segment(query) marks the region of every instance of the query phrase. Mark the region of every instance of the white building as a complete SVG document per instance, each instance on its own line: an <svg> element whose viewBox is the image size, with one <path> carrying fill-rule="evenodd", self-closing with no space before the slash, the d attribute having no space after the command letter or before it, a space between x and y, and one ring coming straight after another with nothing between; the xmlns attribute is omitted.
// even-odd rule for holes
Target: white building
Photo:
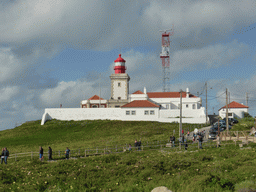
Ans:
<svg viewBox="0 0 256 192"><path fill-rule="evenodd" d="M228 105L228 117L231 118L236 118L234 117L240 118L244 118L244 113L247 112L248 114L248 109L249 107L234 101L229 104ZM219 109L219 115L221 118L225 118L226 116L226 106L223 106L223 107Z"/></svg>
<svg viewBox="0 0 256 192"><path fill-rule="evenodd" d="M71 108L69 109L65 108L45 109L41 124L43 125L46 121L51 119L68 120L104 119L117 120L130 120L149 121L172 122L178 122L180 114L180 92L147 92L145 87L143 92L139 90L129 95L129 82L130 78L128 74L125 73L126 69L125 65L125 61L120 54L118 59L115 60L115 68L114 66L115 74L110 75L111 83L111 98L108 100L103 99L96 95L86 100L81 101L80 108ZM201 103L201 99L189 93L189 89L187 87L186 92L182 92L182 114L184 123L205 123L206 119L205 110ZM101 109L94 109L99 108Z"/></svg>

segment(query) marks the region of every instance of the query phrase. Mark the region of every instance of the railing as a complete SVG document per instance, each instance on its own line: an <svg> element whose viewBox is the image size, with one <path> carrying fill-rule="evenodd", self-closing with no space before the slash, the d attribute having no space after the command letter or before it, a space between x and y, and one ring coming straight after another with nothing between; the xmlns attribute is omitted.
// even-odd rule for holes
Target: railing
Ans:
<svg viewBox="0 0 256 192"><path fill-rule="evenodd" d="M163 141L147 142L139 148L140 147L131 147L132 152L133 151L145 151L156 150L167 151L178 152L185 151L185 144L189 145L188 146L189 151L194 150L198 150L200 147L199 142L191 142L183 143L175 142L175 147L171 147L173 143L170 143L168 139L167 142ZM70 150L70 152L69 157L72 159L90 157L88 156L104 155L116 153L121 153L129 151L129 147L126 143L126 145L107 146L105 147L96 147L92 148L80 149ZM16 161L19 159L27 159L33 160L31 159L39 158L39 152L28 152L24 153L21 153L11 154L8 159L13 159ZM242 142L238 141L237 141L230 143L225 142L225 144L222 140L220 143L209 140L210 141L203 141L202 146L204 148L209 148L222 146L242 144ZM54 160L60 160L65 159L65 151L53 151L52 156ZM48 159L48 154L47 152L44 158L46 159L44 160ZM169 147L165 146L169 144Z"/></svg>

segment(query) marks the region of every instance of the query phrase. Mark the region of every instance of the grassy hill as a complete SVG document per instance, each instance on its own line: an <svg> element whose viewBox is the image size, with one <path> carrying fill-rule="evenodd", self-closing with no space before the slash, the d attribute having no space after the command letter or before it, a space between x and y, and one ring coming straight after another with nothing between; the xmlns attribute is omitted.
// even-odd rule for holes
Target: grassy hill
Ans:
<svg viewBox="0 0 256 192"><path fill-rule="evenodd" d="M134 144L135 139L143 141L141 142L153 141L168 140L174 129L176 138L178 137L178 133L179 123L163 123L155 122L133 121L115 121L105 120L67 121L50 120L46 122L45 125L41 126L39 121L33 121L25 123L20 126L10 130L0 131L0 141L2 146L6 146L13 152L38 151L40 145L41 146L45 147L51 146L53 150L65 150L66 146L72 149L85 148L89 148L103 146L112 146L128 144ZM199 125L183 124L183 129L185 130L200 126Z"/></svg>
<svg viewBox="0 0 256 192"><path fill-rule="evenodd" d="M238 145L227 145L220 148L206 148L202 150L196 150L189 146L188 152L171 150L134 151L100 156L94 156L72 160L61 160L53 162L40 162L36 156L33 160L18 159L15 163L14 159L10 159L7 165L0 165L0 191L46 191L50 192L61 191L130 191L150 191L154 188L160 186L165 186L174 191L208 191L252 191L256 189L256 170L255 172L256 161L255 144L252 143L248 145L252 148L239 149ZM126 143L133 143L135 138L141 138L142 142L157 140L167 140L175 128L177 137L178 124L173 124L150 122L95 121L61 121L53 120L48 122L43 126L40 125L40 121L28 122L14 129L0 132L0 139L1 145L9 148L11 153L25 151L37 151L40 145L46 148L50 144L54 150L64 150L67 145L71 148L79 148L121 144ZM199 125L187 125L183 124L184 129L193 127Z"/></svg>

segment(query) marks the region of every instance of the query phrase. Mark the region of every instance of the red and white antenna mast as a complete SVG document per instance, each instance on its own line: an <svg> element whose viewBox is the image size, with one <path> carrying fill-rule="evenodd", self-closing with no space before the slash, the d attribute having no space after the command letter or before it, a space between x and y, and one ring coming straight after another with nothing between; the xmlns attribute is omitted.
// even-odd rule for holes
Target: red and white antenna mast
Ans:
<svg viewBox="0 0 256 192"><path fill-rule="evenodd" d="M174 33L174 31L175 30L171 29L169 30L159 31L162 32L162 52L160 53L160 57L162 61L163 77L163 92L169 92L170 90L170 77L169 79L170 73L170 57L169 59L170 51L170 35L171 37ZM166 32L169 31L171 32Z"/></svg>

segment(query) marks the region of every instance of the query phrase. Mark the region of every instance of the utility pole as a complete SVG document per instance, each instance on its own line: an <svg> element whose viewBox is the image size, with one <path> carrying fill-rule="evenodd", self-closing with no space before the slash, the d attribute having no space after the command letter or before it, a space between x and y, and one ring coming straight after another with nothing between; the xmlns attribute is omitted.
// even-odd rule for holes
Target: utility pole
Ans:
<svg viewBox="0 0 256 192"><path fill-rule="evenodd" d="M248 106L248 93L246 91L246 106Z"/></svg>
<svg viewBox="0 0 256 192"><path fill-rule="evenodd" d="M228 116L228 90L226 87L226 125L227 133L229 133L229 129Z"/></svg>
<svg viewBox="0 0 256 192"><path fill-rule="evenodd" d="M207 126L208 116L208 111L207 98L207 82L205 83L206 89L206 124Z"/></svg>
<svg viewBox="0 0 256 192"><path fill-rule="evenodd" d="M179 147L181 150L181 140L182 126L182 90L180 90L180 118L179 133Z"/></svg>

